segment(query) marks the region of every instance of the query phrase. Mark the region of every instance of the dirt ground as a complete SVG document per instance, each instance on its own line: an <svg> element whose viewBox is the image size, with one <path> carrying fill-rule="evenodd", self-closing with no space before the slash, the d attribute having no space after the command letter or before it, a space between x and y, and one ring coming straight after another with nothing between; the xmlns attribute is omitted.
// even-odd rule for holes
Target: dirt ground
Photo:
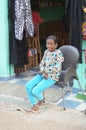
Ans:
<svg viewBox="0 0 86 130"><path fill-rule="evenodd" d="M83 112L79 111L77 111L70 109L66 109L65 111L61 108L54 105L51 105L48 109L44 109L44 111L39 112L32 114L27 114L22 112L24 111L16 111L16 109L12 109L4 107L0 107L0 130L86 130L86 116Z"/></svg>

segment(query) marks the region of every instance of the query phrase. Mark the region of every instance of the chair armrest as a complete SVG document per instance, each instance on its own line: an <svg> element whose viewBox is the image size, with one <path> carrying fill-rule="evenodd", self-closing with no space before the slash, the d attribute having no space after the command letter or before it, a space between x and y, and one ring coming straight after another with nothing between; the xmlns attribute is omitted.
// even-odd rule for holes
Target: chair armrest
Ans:
<svg viewBox="0 0 86 130"><path fill-rule="evenodd" d="M76 68L70 67L66 70L64 78L64 85L66 85L68 81L72 80L70 79L76 78Z"/></svg>
<svg viewBox="0 0 86 130"><path fill-rule="evenodd" d="M70 79L75 78L76 78L76 68L70 67L66 70L62 70L61 75L60 73L60 78L58 82L55 84L62 88L64 88L64 86L66 86L68 81L70 81Z"/></svg>

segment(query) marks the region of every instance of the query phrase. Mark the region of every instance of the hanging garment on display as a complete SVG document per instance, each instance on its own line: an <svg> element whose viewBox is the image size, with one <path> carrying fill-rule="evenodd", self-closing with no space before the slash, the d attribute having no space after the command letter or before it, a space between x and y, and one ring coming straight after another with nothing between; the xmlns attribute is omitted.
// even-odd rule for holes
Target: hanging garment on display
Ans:
<svg viewBox="0 0 86 130"><path fill-rule="evenodd" d="M26 30L28 35L32 37L34 34L34 28L33 24L32 17L31 9L30 0L15 0L15 39L22 40L23 38L23 34L24 28Z"/></svg>
<svg viewBox="0 0 86 130"><path fill-rule="evenodd" d="M15 12L14 5L15 7L15 1L13 0L8 0L8 14L9 28L9 51L10 49L9 53L10 57L9 55L9 63L12 64L17 64L18 63L18 59L17 56L18 58L17 44L15 40L15 37L14 26Z"/></svg>
<svg viewBox="0 0 86 130"><path fill-rule="evenodd" d="M15 38L15 31L14 27L15 19L15 1L13 0L8 0L8 13L9 27L9 51L10 49L9 53L10 57L9 55L9 63L14 65L17 66L22 67L26 64L28 64L28 62L27 51L28 51L27 47L26 36L25 38L26 34L26 32L24 29L23 35L23 39L21 41L16 39Z"/></svg>
<svg viewBox="0 0 86 130"><path fill-rule="evenodd" d="M77 48L78 48L78 49L80 53L80 59L79 59L81 63L82 61L82 43L81 45L82 41L82 2L85 0L66 0L66 15L69 15L70 27L69 43Z"/></svg>
<svg viewBox="0 0 86 130"><path fill-rule="evenodd" d="M84 15L83 19L82 28L82 32L83 40L86 40L86 6L81 7L83 8L83 15L84 13L83 17Z"/></svg>
<svg viewBox="0 0 86 130"><path fill-rule="evenodd" d="M82 26L82 30L83 40L86 40L86 22L83 22Z"/></svg>

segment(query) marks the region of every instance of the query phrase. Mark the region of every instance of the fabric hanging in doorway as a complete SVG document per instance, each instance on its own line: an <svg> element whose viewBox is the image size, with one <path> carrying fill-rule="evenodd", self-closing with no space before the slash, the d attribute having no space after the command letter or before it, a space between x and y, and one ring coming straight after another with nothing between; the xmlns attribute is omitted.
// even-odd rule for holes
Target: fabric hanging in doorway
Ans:
<svg viewBox="0 0 86 130"><path fill-rule="evenodd" d="M19 40L22 40L23 38L23 32L25 27L25 31L26 30L28 35L32 37L34 34L34 28L33 24L32 17L31 9L30 0L15 0L15 38Z"/></svg>
<svg viewBox="0 0 86 130"><path fill-rule="evenodd" d="M86 40L86 0L83 0L82 6L83 12L83 19L82 28L82 32L83 40Z"/></svg>
<svg viewBox="0 0 86 130"><path fill-rule="evenodd" d="M79 58L80 61L78 62L82 62L82 43L81 45L82 41L82 4L83 0L66 0L66 15L69 15L70 27L70 34L69 43L77 48L78 48L78 49L80 53L80 60Z"/></svg>
<svg viewBox="0 0 86 130"><path fill-rule="evenodd" d="M25 32L26 32L24 28L22 29L24 29L23 34L23 39L21 40L15 39L15 27L14 29L15 25L15 0L8 0L8 13L9 27L9 48L10 52L8 53L10 53L9 60L10 64L12 64L16 66L22 67L26 64L28 64L28 60L27 51L28 51L27 47L26 43L27 45L25 37ZM30 25L29 25L28 30L29 30ZM26 24L28 25L28 24L30 23Z"/></svg>

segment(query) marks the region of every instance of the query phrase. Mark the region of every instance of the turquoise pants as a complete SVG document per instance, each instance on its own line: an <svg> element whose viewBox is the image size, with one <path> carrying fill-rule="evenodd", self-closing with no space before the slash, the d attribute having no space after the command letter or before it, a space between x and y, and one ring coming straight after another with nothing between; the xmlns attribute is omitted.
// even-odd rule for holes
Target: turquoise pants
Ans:
<svg viewBox="0 0 86 130"><path fill-rule="evenodd" d="M43 91L48 88L55 84L57 82L49 78L45 79L41 74L37 74L32 80L29 81L25 84L27 95L28 93L28 97L31 102L32 106L36 104L40 101L43 100L44 96L43 98Z"/></svg>

